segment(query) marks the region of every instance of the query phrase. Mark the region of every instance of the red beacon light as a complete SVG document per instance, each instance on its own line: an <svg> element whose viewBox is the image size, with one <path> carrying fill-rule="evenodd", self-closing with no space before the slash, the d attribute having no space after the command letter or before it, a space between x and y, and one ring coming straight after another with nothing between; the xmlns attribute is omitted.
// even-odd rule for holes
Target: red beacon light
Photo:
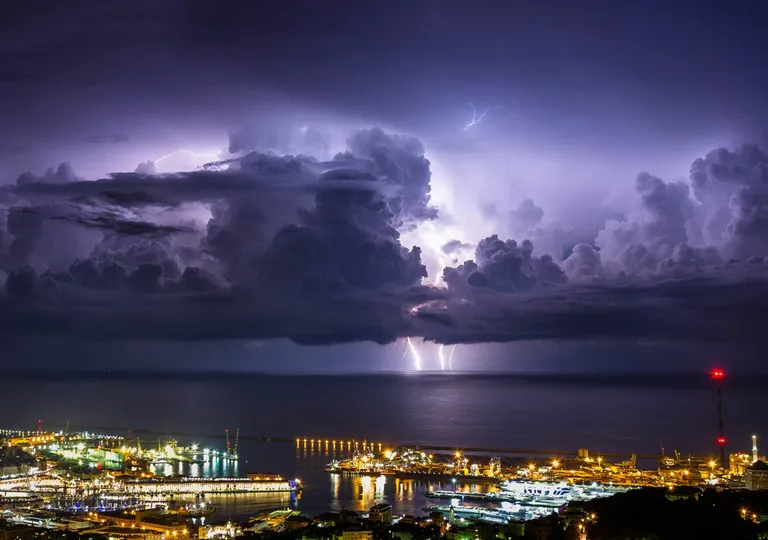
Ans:
<svg viewBox="0 0 768 540"><path fill-rule="evenodd" d="M717 438L717 443L722 446L726 444L726 438L721 436Z"/></svg>
<svg viewBox="0 0 768 540"><path fill-rule="evenodd" d="M722 369L718 368L716 368L711 371L710 375L713 380L719 381L725 378L725 373Z"/></svg>

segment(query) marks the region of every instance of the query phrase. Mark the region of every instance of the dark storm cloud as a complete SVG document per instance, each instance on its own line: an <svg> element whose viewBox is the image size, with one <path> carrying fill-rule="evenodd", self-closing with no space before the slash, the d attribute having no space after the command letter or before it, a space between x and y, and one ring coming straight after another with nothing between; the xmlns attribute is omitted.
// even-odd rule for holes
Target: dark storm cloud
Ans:
<svg viewBox="0 0 768 540"><path fill-rule="evenodd" d="M16 185L20 187L35 184L46 184L50 185L55 184L68 184L80 180L75 174L72 165L68 162L62 162L56 169L49 167L43 175L36 175L28 172L20 175L16 180Z"/></svg>
<svg viewBox="0 0 768 540"><path fill-rule="evenodd" d="M377 290L387 286L414 286L427 276L425 267L421 264L419 248L408 249L401 246L395 223L396 216L383 196L373 191L337 189L319 192L316 197L314 209L300 212L300 225L284 227L276 234L263 257L261 273L267 281L290 286L327 287L348 286Z"/></svg>
<svg viewBox="0 0 768 540"><path fill-rule="evenodd" d="M750 344L766 342L761 329L768 321L768 282L763 269L752 275L748 273L664 281L615 283L587 286L574 286L537 293L518 295L485 291L471 302L456 303L420 308L417 318L424 318L421 335L442 343L469 343L535 340L620 340ZM440 325L429 323L437 314L444 318Z"/></svg>
<svg viewBox="0 0 768 540"><path fill-rule="evenodd" d="M382 344L409 335L446 343L548 339L609 339L762 343L764 333L758 330L768 320L768 277L761 210L766 156L755 149L718 151L693 164L691 184L665 181L645 172L634 183L638 210L619 220L609 220L593 243L577 243L562 263L537 252L534 242L490 236L478 241L473 258L443 270L445 288L420 285L427 275L419 246L402 246L400 232L436 216L430 202L431 167L420 141L372 129L352 134L347 151L326 163L311 158L250 153L219 168L167 175L123 173L99 181L80 181L66 165L38 177L31 174L4 192L21 203L9 208L0 241L0 267L8 275L0 302L0 332L17 335L68 334L85 337L197 340L288 338L305 345L367 340ZM64 264L45 266L38 261L51 247L50 221L74 223L100 232L88 253ZM207 204L212 215L204 231L153 220L141 213L152 208L180 212L183 204ZM531 201L523 201L514 218L535 230L545 228L542 210ZM719 228L716 245L697 242L715 223ZM466 244L450 241L442 250L454 256L466 251ZM728 254L737 239L744 256L735 259ZM731 216L721 221L709 219L726 206Z"/></svg>
<svg viewBox="0 0 768 540"><path fill-rule="evenodd" d="M388 179L375 183L367 181L375 177L364 171L333 171L335 164L318 162L310 158L289 156L282 157L250 154L241 159L230 162L235 166L225 170L203 170L155 175L147 174L143 171L131 173L113 173L110 177L94 181L78 181L68 164L63 164L55 171L51 169L41 177L26 173L19 178L15 187L6 188L6 192L31 201L89 200L108 199L117 204L136 205L138 198L144 198L148 204L170 205L193 201L209 202L224 198L232 198L252 194L285 191L311 193L318 190L351 189L388 191ZM324 181L318 182L318 173L322 170L326 170Z"/></svg>
<svg viewBox="0 0 768 540"><path fill-rule="evenodd" d="M477 244L474 261L467 261L455 268L449 267L444 270L444 279L450 288L461 290L466 288L487 289L502 291L525 291L537 286L558 285L568 282L565 274L549 255L533 256L534 246L530 241L526 240L519 244L514 240L501 241L496 234L482 240Z"/></svg>
<svg viewBox="0 0 768 540"><path fill-rule="evenodd" d="M161 176L121 174L99 181L56 182L32 177L9 190L12 195L21 199L46 201L50 204L14 210L13 215L29 216L36 228L40 220L64 220L107 230L112 236L101 241L89 258L73 262L67 269L37 271L26 265L11 270L7 282L8 305L23 321L25 313L53 313L78 299L75 318L103 317L100 306L112 305L117 320L144 318L129 306L141 295L156 308L158 317L169 321L178 316L200 318L210 330L202 331L178 320L153 334L158 336L167 330L180 337L187 329L203 337L244 334L255 328L263 338L287 336L305 344L357 340L390 341L408 324L402 301L415 303L430 292L407 292L427 276L417 247L409 249L400 244L397 224L435 214L429 207L429 162L423 158L423 146L416 139L390 136L378 130L357 132L350 140L350 151L326 165L307 158L269 156L251 153L231 163L231 168ZM121 212L155 206L162 197L175 203L213 201L213 216L200 242L204 263L223 273L224 279L184 261L183 252L171 242L145 244L152 259L125 256L137 245L127 238L133 234L177 232L165 225L125 219ZM274 205L270 204L270 190L296 187L310 198L308 207L299 207L295 224L282 225L270 233L266 226ZM240 321L237 328L225 330L222 323L211 323L210 316L222 317L221 308ZM12 221L9 232L17 242L28 230ZM129 326L108 331L112 336L143 331ZM61 215L63 205L74 211ZM313 326L297 320L318 321Z"/></svg>
<svg viewBox="0 0 768 540"><path fill-rule="evenodd" d="M6 285L8 297L0 300L0 328L17 336L42 333L118 339L167 339L190 340L290 338L298 343L315 345L352 341L389 342L399 337L418 336L446 344L540 340L615 340L760 344L766 342L761 328L768 322L766 299L768 283L764 278L689 278L664 282L564 288L542 293L517 294L484 292L469 301L456 298L444 290L425 288L373 293L338 292L299 296L277 296L264 292L225 290L204 293L162 283L160 268L146 264L128 277L120 272L121 288L99 291L98 300L84 301L88 294L39 280L29 268L12 272ZM110 281L99 276L96 283Z"/></svg>
<svg viewBox="0 0 768 540"><path fill-rule="evenodd" d="M377 177L381 177L398 188L397 196L391 200L391 205L398 221L398 226L409 226L422 221L437 218L437 209L430 205L431 179L432 174L429 161L425 156L425 147L421 141L413 137L387 134L379 128L357 131L348 140L348 151L337 156L334 160L341 161L357 158L366 164L365 171Z"/></svg>
<svg viewBox="0 0 768 540"><path fill-rule="evenodd" d="M87 142L95 144L117 144L126 143L130 142L130 137L125 134L107 134L105 135L92 135L87 137L86 140Z"/></svg>
<svg viewBox="0 0 768 540"><path fill-rule="evenodd" d="M115 211L99 210L93 211L72 206L68 208L30 207L15 207L10 210L15 214L31 214L47 220L64 221L88 228L114 232L121 235L132 236L160 236L190 231L190 229L181 226L165 225L134 219L121 215Z"/></svg>
<svg viewBox="0 0 768 540"><path fill-rule="evenodd" d="M0 18L0 110L6 142L30 145L29 163L52 163L36 156L50 140L83 141L89 134L136 133L123 119L150 118L152 127L193 139L206 134L188 128L187 118L200 116L201 132L215 124L225 132L259 104L262 84L270 86L290 110L298 103L339 109L346 118L380 118L420 133L438 132L443 151L468 165L455 180L496 203L494 219L510 227L468 239L477 249L471 261L458 260L445 270L447 288L423 287L422 246L403 245L399 234L437 216L430 197L432 169L421 141L375 129L352 133L347 150L330 162L262 154L306 154L328 160L329 139L322 131L275 127L282 114L269 111L264 122L231 131L228 147L239 159L188 173L158 176L154 162L144 161L134 171L93 182L81 181L68 166L22 177L0 194L0 336L78 335L91 338L216 339L291 339L303 345L362 340L383 343L407 334L450 343L542 339L611 339L764 343L766 230L765 155L755 149L718 150L693 164L690 182L678 183L649 174L637 177L634 209L619 208L607 224L568 154L618 163L645 152L652 168L670 144L694 146L719 134L765 124L766 34L753 23L765 19L762 2L746 5L598 2L591 6L559 2L458 2L238 2L224 1L20 2ZM568 186L576 196L570 205L590 218L588 233L558 219L537 193L514 193L514 198L535 195L510 214L499 184L530 171L509 157L519 149L523 156L539 153L563 165L556 189ZM505 108L464 132L465 100L498 100ZM96 154L107 163L111 156L154 141L135 140L136 145L87 145L77 164ZM483 163L492 151L505 154L502 168ZM463 257L469 246L452 244L448 258ZM479 188L472 182L482 176L502 177ZM161 153L128 156L131 164ZM220 112L230 120L213 121Z"/></svg>
<svg viewBox="0 0 768 540"><path fill-rule="evenodd" d="M768 155L754 145L741 146L734 151L720 148L693 162L690 179L694 194L702 204L702 210L700 214L703 240L713 243L723 243L728 256L743 257L757 254L768 255Z"/></svg>
<svg viewBox="0 0 768 540"><path fill-rule="evenodd" d="M108 204L113 204L122 207L142 207L154 204L158 204L157 200L144 191L119 191L105 190L100 192L99 197L103 199ZM169 204L160 202L159 204L165 206Z"/></svg>
<svg viewBox="0 0 768 540"><path fill-rule="evenodd" d="M676 246L687 243L689 223L696 213L696 206L689 194L689 186L681 182L668 183L647 173L641 173L635 180L635 190L639 197L643 214L628 220L608 220L603 230L599 232L595 242L606 261L618 266L622 270L632 273L655 272L660 262L671 255Z"/></svg>
<svg viewBox="0 0 768 540"><path fill-rule="evenodd" d="M186 202L201 201L206 202L258 193L283 190L311 192L315 187L312 176L302 177L302 171L280 177L240 170L224 171L208 171L204 170L152 176L138 173L114 173L112 177L95 181L85 181L73 182L66 185L40 182L24 182L8 191L14 195L35 202L44 202L65 200L82 201L93 201L104 200L120 206L136 206L142 198L145 204L172 206ZM335 185L329 182L324 188L332 189Z"/></svg>
<svg viewBox="0 0 768 540"><path fill-rule="evenodd" d="M559 266L548 256L535 257L533 242L503 241L495 235L479 241L474 259L443 271L448 288L461 300L421 307L418 314L432 321L439 317L441 329L436 329L437 341L460 342L502 341L524 339L626 339L641 340L655 336L660 340L761 342L757 328L768 316L763 295L768 279L764 241L768 237L761 227L764 177L768 164L765 154L750 146L732 152L720 149L693 163L691 180L693 194L685 182L666 182L645 172L634 181L640 210L621 220L609 220L593 244L579 243ZM532 223L541 219L532 202L527 205ZM737 240L742 250L739 258L727 258ZM709 233L715 245L693 245Z"/></svg>
<svg viewBox="0 0 768 540"><path fill-rule="evenodd" d="M472 247L470 244L464 243L458 240L452 240L442 245L441 250L444 254L451 255L457 252L461 251L466 250Z"/></svg>
<svg viewBox="0 0 768 540"><path fill-rule="evenodd" d="M251 338L256 339L289 338L304 344L326 344L353 341L389 342L413 330L403 306L414 305L435 294L431 291L400 291L396 294L378 293L363 295L350 292L346 294L300 295L283 296L264 290L217 290L212 292L180 291L184 277L169 286L162 282L162 273L154 265L144 265L129 276L123 275L117 288L85 288L67 278L57 277L53 283L46 283L47 278L39 279L30 268L21 268L11 273L6 284L7 297L0 297L0 331L21 335L44 333L115 339L134 339L140 336L151 339L205 340Z"/></svg>

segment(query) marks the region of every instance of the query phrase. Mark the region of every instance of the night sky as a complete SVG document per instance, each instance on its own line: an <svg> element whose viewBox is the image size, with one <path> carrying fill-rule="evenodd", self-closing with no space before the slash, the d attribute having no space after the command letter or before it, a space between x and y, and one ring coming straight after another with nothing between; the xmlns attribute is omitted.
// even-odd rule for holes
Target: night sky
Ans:
<svg viewBox="0 0 768 540"><path fill-rule="evenodd" d="M347 372L452 368L456 370L699 370L718 362L729 368L766 371L760 357L768 333L768 52L767 4L761 0L734 2L604 2L409 0L384 2L287 0L258 2L163 0L42 2L32 0L0 16L0 285L0 366L6 369L129 369Z"/></svg>

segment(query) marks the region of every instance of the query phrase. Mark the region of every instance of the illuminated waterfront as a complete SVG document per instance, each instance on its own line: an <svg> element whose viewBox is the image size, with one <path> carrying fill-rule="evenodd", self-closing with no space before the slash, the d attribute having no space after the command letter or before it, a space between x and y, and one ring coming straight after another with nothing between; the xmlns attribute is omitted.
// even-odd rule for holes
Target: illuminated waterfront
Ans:
<svg viewBox="0 0 768 540"><path fill-rule="evenodd" d="M377 502L389 502L396 514L422 514L422 508L431 503L424 491L464 489L480 493L495 489L493 485L433 480L341 476L337 478L323 471L332 460L350 457L349 445L329 444L329 453L325 453L325 437L367 440L391 449L395 443L519 448L538 447L575 451L583 446L619 453L659 454L660 438L671 457L675 448L697 454L716 453L712 440L713 420L700 413L714 409L711 382L704 376L701 385L673 378L656 382L634 377L599 380L465 376L306 377L256 377L239 375L235 377L170 381L166 379L67 381L34 380L40 402L28 408L0 410L0 426L23 426L33 432L40 417L44 427L85 426L116 426L120 435L130 437L125 419L152 432L139 435L143 448L155 448L176 437L181 444L226 451L225 427L232 426L230 442L234 443L236 426L241 428L237 462L157 464L153 473L195 476L241 476L251 472L274 472L301 479L305 489L295 501L283 500L309 515L344 508L362 511ZM752 404L762 392L761 378L739 379L734 375L726 419L731 450L749 453L754 426L761 424L752 414ZM158 401L138 401L119 415L93 405L93 395L153 395ZM24 399L25 382L4 380L0 389L10 399ZM287 397L298 392L313 395L313 407L295 409ZM286 404L279 415L257 415L254 411L267 410L276 403ZM586 398L597 393L612 406L596 406ZM397 397L389 404L370 399L379 392ZM252 435L284 437L285 443L256 440ZM303 437L317 440L304 451ZM580 410L580 416L563 415L569 409ZM545 464L552 456L545 454L535 458ZM181 433L202 434L184 438ZM485 465L492 455L481 458ZM158 408L169 411L158 416Z"/></svg>

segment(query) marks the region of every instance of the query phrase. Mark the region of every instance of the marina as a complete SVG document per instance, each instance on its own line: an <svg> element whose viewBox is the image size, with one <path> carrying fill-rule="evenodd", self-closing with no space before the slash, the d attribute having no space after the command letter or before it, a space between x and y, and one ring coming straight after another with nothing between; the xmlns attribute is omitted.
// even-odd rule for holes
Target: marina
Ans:
<svg viewBox="0 0 768 540"><path fill-rule="evenodd" d="M424 512L431 513L436 512L444 515L448 517L449 521L459 518L470 520L476 520L499 524L506 524L512 521L527 521L543 517L552 513L552 509L548 507L540 507L516 505L508 504L508 506L501 508L492 508L476 506L460 506L430 505L423 508Z"/></svg>
<svg viewBox="0 0 768 540"><path fill-rule="evenodd" d="M499 504L510 503L522 506L530 506L548 508L559 510L570 502L585 501L612 496L616 494L625 492L632 488L599 485L595 483L587 486L579 485L572 485L565 482L532 482L506 481L498 485L499 490L481 493L475 492L441 490L424 492L424 496L430 499L437 499L450 500L452 506L459 506L466 502L481 502L491 504Z"/></svg>

